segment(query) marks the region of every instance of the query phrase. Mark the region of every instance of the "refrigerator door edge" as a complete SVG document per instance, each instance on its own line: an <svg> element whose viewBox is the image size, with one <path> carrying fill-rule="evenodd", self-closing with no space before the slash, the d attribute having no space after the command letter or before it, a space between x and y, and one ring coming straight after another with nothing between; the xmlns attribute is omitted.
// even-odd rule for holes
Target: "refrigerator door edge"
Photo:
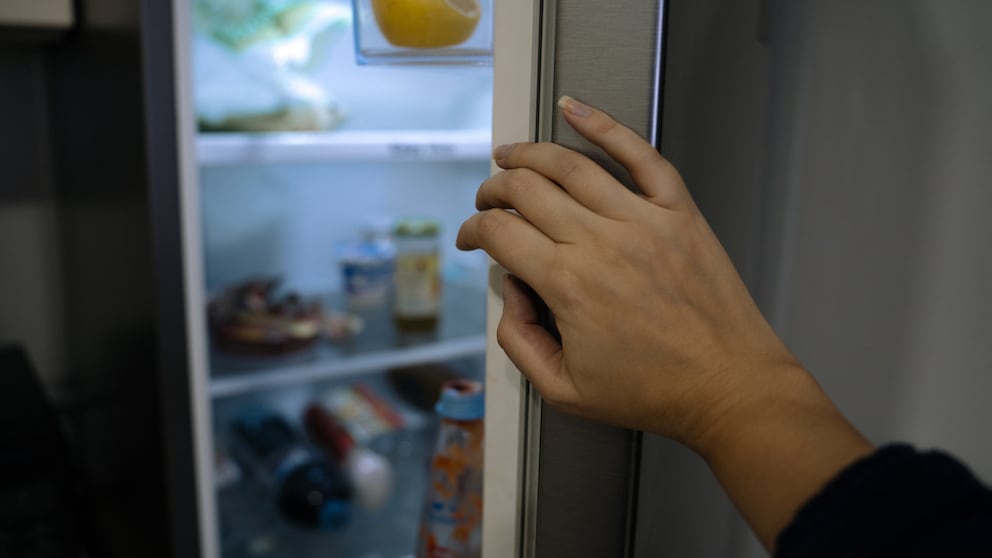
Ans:
<svg viewBox="0 0 992 558"><path fill-rule="evenodd" d="M485 446L482 555L487 558L520 556L522 546L531 534L523 529L527 517L533 517L534 498L526 498L526 449L537 444L527 444L527 411L530 398L528 384L496 343L496 327L502 311L502 285L505 270L493 262L490 267L487 309L486 392L486 431ZM494 3L494 74L493 145L535 140L537 132L537 99L540 29L540 0L501 0ZM492 174L500 171L492 164Z"/></svg>
<svg viewBox="0 0 992 558"><path fill-rule="evenodd" d="M193 66L191 48L192 25L191 2L172 2L176 131L176 143L179 174L180 206L184 279L189 387L192 415L195 480L197 495L197 512L199 519L199 551L203 558L220 557L220 546L216 496L213 479L213 440L206 323L203 317L206 300L203 278L205 274L201 240L202 236L198 169L196 120L193 104Z"/></svg>

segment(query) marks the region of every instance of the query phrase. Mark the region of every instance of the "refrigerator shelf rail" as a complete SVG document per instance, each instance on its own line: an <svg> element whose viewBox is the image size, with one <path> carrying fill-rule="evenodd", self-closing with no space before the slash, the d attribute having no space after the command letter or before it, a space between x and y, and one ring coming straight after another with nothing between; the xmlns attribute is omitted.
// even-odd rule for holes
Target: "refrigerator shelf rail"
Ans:
<svg viewBox="0 0 992 558"><path fill-rule="evenodd" d="M200 133L197 138L197 157L200 166L215 166L248 164L323 162L412 161L436 162L485 161L491 157L491 132L487 129L469 130L349 130L321 132L234 133Z"/></svg>
<svg viewBox="0 0 992 558"><path fill-rule="evenodd" d="M373 373L396 367L450 360L462 357L484 353L486 345L485 333L457 339L451 339L423 345L397 349L344 358L314 358L308 362L303 362L235 374L225 374L211 379L209 391L212 398L221 398L290 385ZM214 368L222 367L221 359L212 354L212 363ZM318 353L324 353L323 349L318 349Z"/></svg>

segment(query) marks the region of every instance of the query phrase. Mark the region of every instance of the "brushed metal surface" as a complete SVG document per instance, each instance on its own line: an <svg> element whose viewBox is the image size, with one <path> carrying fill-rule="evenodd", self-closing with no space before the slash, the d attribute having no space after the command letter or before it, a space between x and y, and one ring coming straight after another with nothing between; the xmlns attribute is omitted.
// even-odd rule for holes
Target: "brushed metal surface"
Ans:
<svg viewBox="0 0 992 558"><path fill-rule="evenodd" d="M568 95L602 109L655 144L656 113L659 42L664 1L626 0L557 0L553 73L552 101L563 95ZM627 172L570 128L558 111L554 111L551 128L551 140L587 154L632 188Z"/></svg>
<svg viewBox="0 0 992 558"><path fill-rule="evenodd" d="M656 145L657 110L662 54L660 50L664 1L635 0L546 0L544 13L546 18L542 40L543 59L539 108L539 139L553 141L588 155L633 189L628 173L569 127L553 104L563 94L600 107ZM537 506L533 555L540 557L592 558L630 556L632 545L640 439L639 433L575 418L541 405L538 463Z"/></svg>

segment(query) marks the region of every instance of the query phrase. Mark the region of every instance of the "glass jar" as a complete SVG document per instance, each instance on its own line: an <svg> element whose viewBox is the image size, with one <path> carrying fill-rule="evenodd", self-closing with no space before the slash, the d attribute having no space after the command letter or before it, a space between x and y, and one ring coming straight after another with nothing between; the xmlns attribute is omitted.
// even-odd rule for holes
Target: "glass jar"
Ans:
<svg viewBox="0 0 992 558"><path fill-rule="evenodd" d="M435 329L439 320L441 289L439 242L440 224L432 219L407 219L397 223L393 232L395 253L393 314L397 328L404 331L427 331Z"/></svg>

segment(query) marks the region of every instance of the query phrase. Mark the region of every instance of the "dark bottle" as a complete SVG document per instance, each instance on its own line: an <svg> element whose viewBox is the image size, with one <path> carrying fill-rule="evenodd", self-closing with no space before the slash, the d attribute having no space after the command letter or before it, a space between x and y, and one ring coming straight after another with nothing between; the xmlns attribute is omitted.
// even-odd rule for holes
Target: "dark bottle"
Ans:
<svg viewBox="0 0 992 558"><path fill-rule="evenodd" d="M235 421L233 429L246 457L254 463L258 474L264 482L274 488L279 508L285 516L298 524L313 528L336 529L346 526L350 519L353 490L346 476L338 466L307 445L290 425L279 415L266 411L257 411L244 414Z"/></svg>

